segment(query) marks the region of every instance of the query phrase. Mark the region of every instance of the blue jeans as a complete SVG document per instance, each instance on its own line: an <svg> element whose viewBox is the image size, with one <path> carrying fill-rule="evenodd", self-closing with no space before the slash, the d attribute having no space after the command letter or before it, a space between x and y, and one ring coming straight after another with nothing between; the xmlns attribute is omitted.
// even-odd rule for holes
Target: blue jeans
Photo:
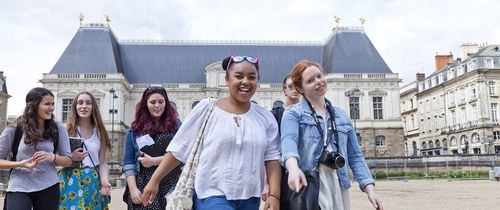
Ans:
<svg viewBox="0 0 500 210"><path fill-rule="evenodd" d="M215 210L213 209L222 210L258 210L260 205L260 197L253 197L248 199L240 200L227 200L225 196L211 196L203 199L199 199L194 193L194 208L192 209L199 210Z"/></svg>

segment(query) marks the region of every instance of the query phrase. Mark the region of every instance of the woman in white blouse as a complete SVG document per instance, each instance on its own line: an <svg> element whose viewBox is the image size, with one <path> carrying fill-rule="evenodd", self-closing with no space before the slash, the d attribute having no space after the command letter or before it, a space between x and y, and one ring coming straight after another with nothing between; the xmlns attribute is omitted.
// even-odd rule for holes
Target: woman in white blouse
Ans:
<svg viewBox="0 0 500 210"><path fill-rule="evenodd" d="M204 133L199 162L196 173L195 184L194 209L200 210L209 209L233 209L238 210L259 209L260 197L263 187L265 167L270 185L270 197L266 200L265 209L279 209L280 182L279 147L278 126L272 114L267 110L251 102L251 98L254 94L258 86L258 58L249 56L231 56L223 59L222 66L226 73L226 81L229 91L229 96L217 100L215 108L209 119ZM196 106L185 120L167 149L167 153L144 190L142 201L146 206L157 192L159 180L174 168L182 162L186 162L203 119L203 115L209 104L209 99L204 99Z"/></svg>

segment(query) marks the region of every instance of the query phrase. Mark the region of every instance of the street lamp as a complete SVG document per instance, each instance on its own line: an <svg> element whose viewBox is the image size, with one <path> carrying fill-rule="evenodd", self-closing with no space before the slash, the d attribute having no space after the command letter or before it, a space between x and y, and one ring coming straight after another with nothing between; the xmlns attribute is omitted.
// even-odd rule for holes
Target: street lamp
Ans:
<svg viewBox="0 0 500 210"><path fill-rule="evenodd" d="M112 123L111 136L112 142L110 143L114 143L114 116L117 111L116 109L115 111L114 103L115 99L119 97L114 93L116 92L112 87L109 91L109 92L112 96L112 109L109 110L109 113L111 113L112 117L111 125ZM114 157L113 159L115 159Z"/></svg>

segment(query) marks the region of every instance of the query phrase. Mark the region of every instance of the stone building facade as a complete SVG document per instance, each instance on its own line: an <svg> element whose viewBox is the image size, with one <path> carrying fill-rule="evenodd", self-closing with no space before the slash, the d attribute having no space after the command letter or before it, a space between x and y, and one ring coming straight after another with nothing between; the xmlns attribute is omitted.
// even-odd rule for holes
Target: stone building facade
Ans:
<svg viewBox="0 0 500 210"><path fill-rule="evenodd" d="M360 137L363 150L367 156L381 156L402 155L404 150L403 132L400 120L399 99L399 79L397 74L391 71L361 28L335 28L325 41L197 41L167 40L118 40L109 26L102 24L83 24L58 61L49 73L44 74L40 82L55 93L57 120L65 122L71 100L80 91L90 91L98 98L102 116L108 130L113 133L113 154L110 161L119 167L123 159L125 134L134 117L135 107L145 89L151 85L160 85L166 88L170 100L177 109L180 119L184 119L199 101L208 97L218 98L227 96L227 86L224 79L225 73L221 66L221 61L225 56L238 54L259 56L260 72L259 87L252 100L256 103L268 109L283 102L281 80L299 60L306 59L321 63L327 76L328 86L327 97L336 105L357 116L356 125Z"/></svg>
<svg viewBox="0 0 500 210"><path fill-rule="evenodd" d="M461 48L463 52L462 58L454 60L452 55L436 55L436 72L401 89L401 100L403 124L405 128L405 137L409 153L416 155L467 154L500 153L500 128L498 118L498 111L500 102L498 88L500 84L500 45L463 44ZM414 134L415 127L410 124L418 119L418 135ZM415 101L413 108L409 107L411 100Z"/></svg>

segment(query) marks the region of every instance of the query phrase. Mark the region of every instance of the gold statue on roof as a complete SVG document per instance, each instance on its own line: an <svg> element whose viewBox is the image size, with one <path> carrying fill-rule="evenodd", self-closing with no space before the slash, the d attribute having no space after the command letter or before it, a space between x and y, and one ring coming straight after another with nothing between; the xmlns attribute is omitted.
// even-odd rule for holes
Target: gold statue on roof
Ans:
<svg viewBox="0 0 500 210"><path fill-rule="evenodd" d="M110 13L108 13L104 15L105 19L105 22L106 20L108 27L109 25L109 24L111 21L109 14Z"/></svg>
<svg viewBox="0 0 500 210"><path fill-rule="evenodd" d="M337 16L334 16L334 19L336 23L336 28L339 28L339 25L341 18Z"/></svg>
<svg viewBox="0 0 500 210"><path fill-rule="evenodd" d="M83 23L84 17L82 12L81 12L79 17L80 25L84 24Z"/></svg>
<svg viewBox="0 0 500 210"><path fill-rule="evenodd" d="M367 20L363 17L360 17L359 19L361 23L362 28L364 28L364 24L366 21Z"/></svg>

